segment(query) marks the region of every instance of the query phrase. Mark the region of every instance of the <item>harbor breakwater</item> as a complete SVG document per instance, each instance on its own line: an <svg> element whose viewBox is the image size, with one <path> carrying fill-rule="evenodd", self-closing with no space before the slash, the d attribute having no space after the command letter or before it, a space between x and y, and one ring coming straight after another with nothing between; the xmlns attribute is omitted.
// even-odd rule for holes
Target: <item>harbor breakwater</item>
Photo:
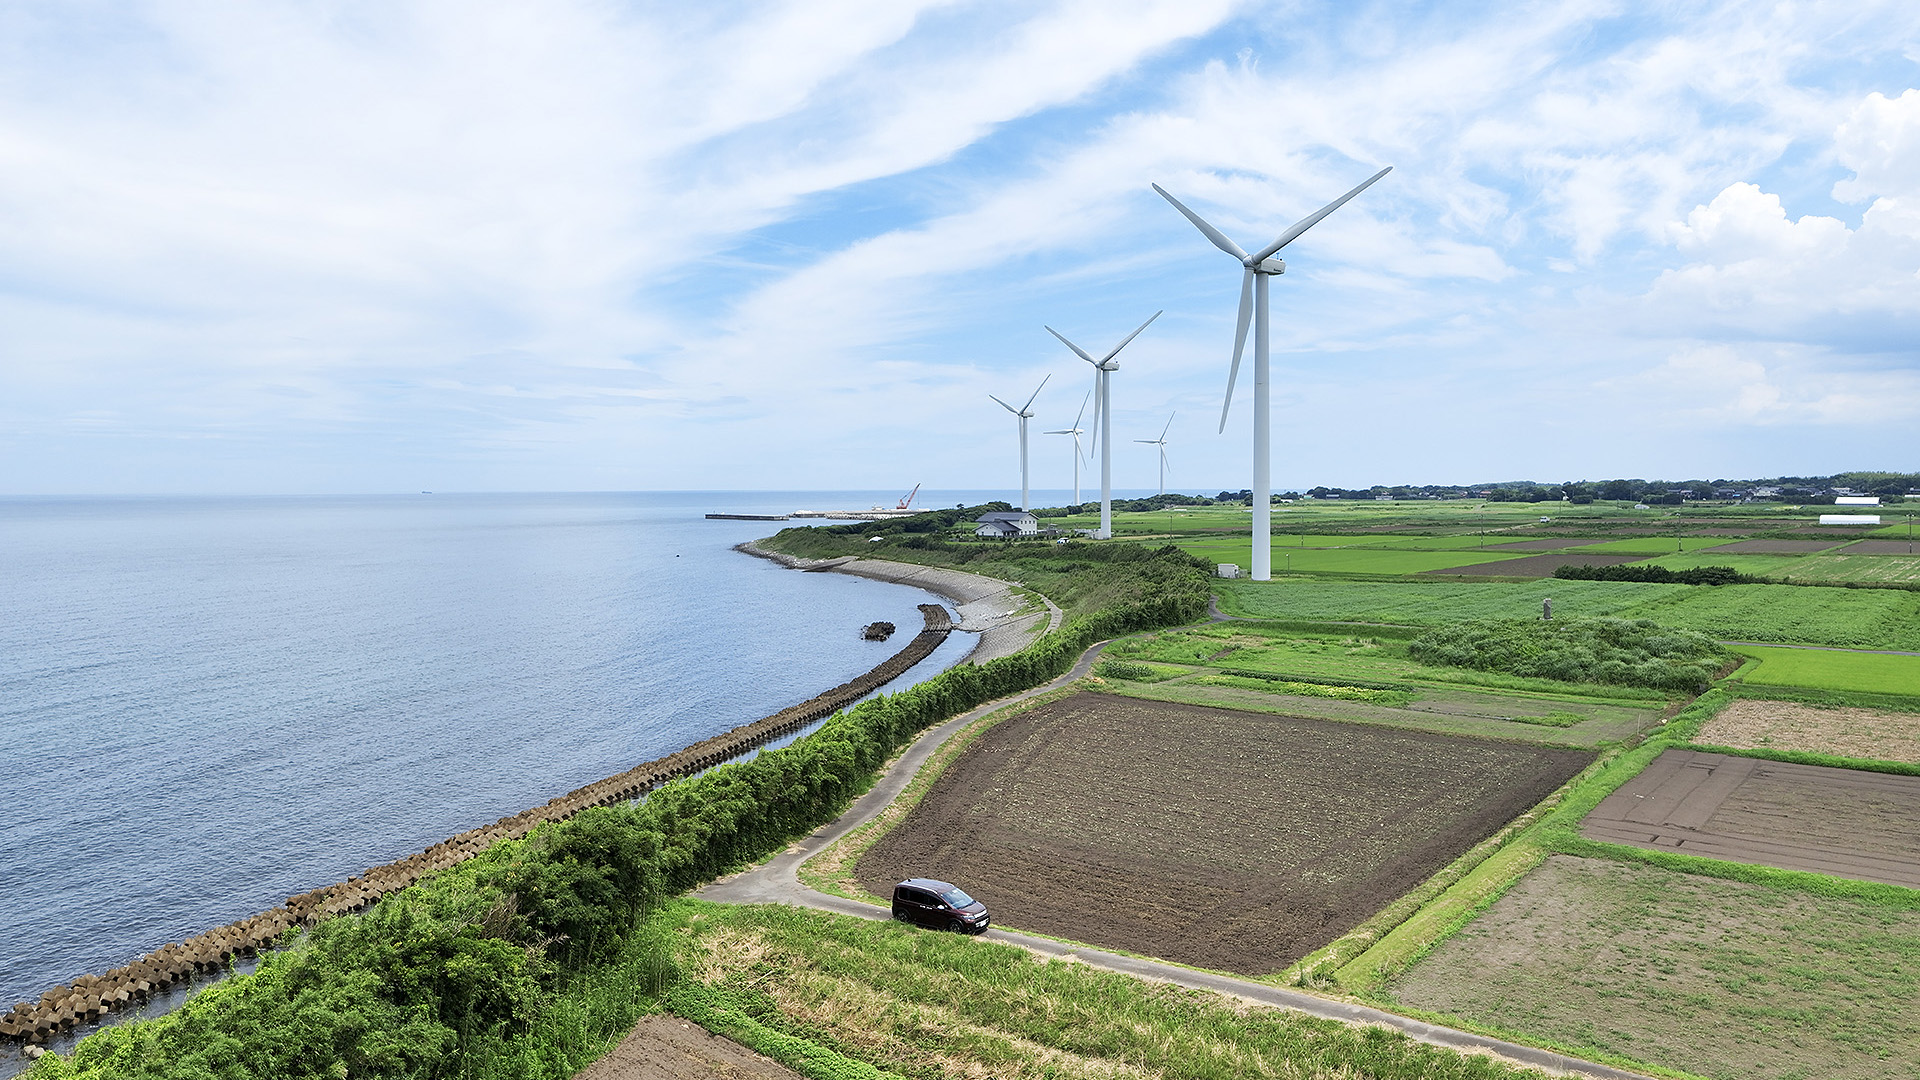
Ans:
<svg viewBox="0 0 1920 1080"><path fill-rule="evenodd" d="M85 975L45 992L37 1002L20 1001L0 1018L0 1038L36 1046L61 1033L99 1021L112 1012L137 1006L196 975L222 971L233 957L248 957L269 946L288 929L313 925L324 918L357 911L434 873L455 866L501 840L522 838L542 824L560 821L591 808L639 798L670 781L702 772L825 718L894 680L933 653L953 629L953 620L940 604L921 604L925 627L906 647L866 673L799 704L555 798L542 805L459 834L408 857L376 867L343 881L289 897L284 905L162 947L100 975Z"/></svg>

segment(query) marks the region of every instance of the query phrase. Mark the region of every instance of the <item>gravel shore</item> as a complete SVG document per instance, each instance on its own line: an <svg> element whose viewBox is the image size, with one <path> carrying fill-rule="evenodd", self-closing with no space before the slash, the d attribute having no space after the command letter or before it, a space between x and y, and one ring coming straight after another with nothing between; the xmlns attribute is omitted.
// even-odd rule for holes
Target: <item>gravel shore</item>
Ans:
<svg viewBox="0 0 1920 1080"><path fill-rule="evenodd" d="M978 664L1019 651L1041 634L1059 627L1064 614L1050 601L1043 600L1046 610L1019 614L1026 601L1009 582L957 570L851 556L823 560L800 558L762 548L752 541L736 545L737 550L806 572L838 572L920 588L949 600L955 605L956 631L977 634L979 639L965 660Z"/></svg>

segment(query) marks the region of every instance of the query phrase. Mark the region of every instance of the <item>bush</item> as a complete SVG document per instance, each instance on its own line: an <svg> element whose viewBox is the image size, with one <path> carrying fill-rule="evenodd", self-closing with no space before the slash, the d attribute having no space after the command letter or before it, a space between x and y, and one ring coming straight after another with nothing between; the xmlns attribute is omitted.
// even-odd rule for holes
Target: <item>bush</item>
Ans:
<svg viewBox="0 0 1920 1080"><path fill-rule="evenodd" d="M1593 618L1564 620L1477 620L1452 624L1427 632L1409 644L1410 655L1421 662L1572 682L1588 682L1687 691L1704 691L1720 668L1732 659L1732 654L1704 634L1661 626L1649 620Z"/></svg>
<svg viewBox="0 0 1920 1080"><path fill-rule="evenodd" d="M1765 579L1743 574L1731 567L1711 566L1674 570L1663 566L1644 564L1626 564L1607 566L1583 566L1567 564L1557 568L1552 576L1559 579L1597 581L1621 581L1666 584L1705 585L1709 586L1762 583Z"/></svg>

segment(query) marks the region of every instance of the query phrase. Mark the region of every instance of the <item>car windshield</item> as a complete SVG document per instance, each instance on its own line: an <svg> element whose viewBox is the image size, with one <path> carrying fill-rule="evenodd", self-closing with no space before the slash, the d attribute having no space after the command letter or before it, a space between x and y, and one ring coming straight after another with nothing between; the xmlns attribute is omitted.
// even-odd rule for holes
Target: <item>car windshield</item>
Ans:
<svg viewBox="0 0 1920 1080"><path fill-rule="evenodd" d="M942 899L951 906L955 908L964 907L974 902L972 898L961 889L955 888L942 894Z"/></svg>

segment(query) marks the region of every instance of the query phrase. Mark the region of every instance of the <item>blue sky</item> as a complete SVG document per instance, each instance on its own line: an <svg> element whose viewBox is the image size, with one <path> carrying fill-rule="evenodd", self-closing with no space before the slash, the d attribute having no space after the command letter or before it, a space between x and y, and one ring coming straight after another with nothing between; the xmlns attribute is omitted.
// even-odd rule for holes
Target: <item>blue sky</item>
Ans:
<svg viewBox="0 0 1920 1080"><path fill-rule="evenodd" d="M1154 484L1154 438L1171 414L1169 486L1204 492L1250 484L1250 388L1242 381L1225 434L1216 434L1239 282L1237 269L1149 189L1158 181L1250 249L1386 164L1395 172L1290 246L1274 292L1274 479L1280 485L1755 476L1920 465L1920 8L1908 3L1237 4L1231 0L830 0L737 4L367 2L220 4L17 0L0 11L0 493L987 488L1019 485L1013 420L986 396L1024 397L1048 374L1035 429L1070 424L1091 376L1041 325L1102 349L1163 308L1114 376L1116 485ZM1034 487L1066 488L1072 473L1066 439L1034 435Z"/></svg>

